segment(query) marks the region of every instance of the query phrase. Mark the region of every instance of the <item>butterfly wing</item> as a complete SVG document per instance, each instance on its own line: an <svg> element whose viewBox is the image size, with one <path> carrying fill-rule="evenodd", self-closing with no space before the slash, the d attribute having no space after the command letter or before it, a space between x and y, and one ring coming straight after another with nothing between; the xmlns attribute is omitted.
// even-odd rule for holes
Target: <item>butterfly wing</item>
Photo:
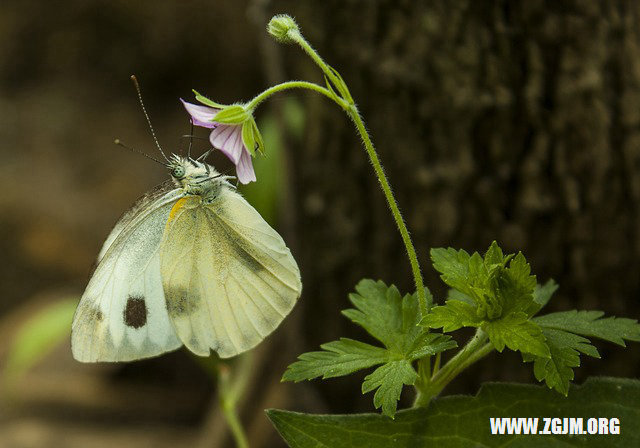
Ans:
<svg viewBox="0 0 640 448"><path fill-rule="evenodd" d="M184 197L175 204L168 220L161 246L161 272L168 310L179 338L193 353L208 357L212 348L222 359L234 356L255 346L276 328L293 307L301 292L300 272L296 263L281 237L242 196L224 185L218 197L209 204L204 204L199 196Z"/></svg>
<svg viewBox="0 0 640 448"><path fill-rule="evenodd" d="M164 228L172 207L182 194L180 190L175 189L169 190L165 185L139 200L134 207L121 218L105 242L99 256L98 264L80 301L72 325L72 351L75 359L84 362L109 361L127 361L155 356L179 348L181 344L176 335L167 312L160 274L160 259L159 248Z"/></svg>

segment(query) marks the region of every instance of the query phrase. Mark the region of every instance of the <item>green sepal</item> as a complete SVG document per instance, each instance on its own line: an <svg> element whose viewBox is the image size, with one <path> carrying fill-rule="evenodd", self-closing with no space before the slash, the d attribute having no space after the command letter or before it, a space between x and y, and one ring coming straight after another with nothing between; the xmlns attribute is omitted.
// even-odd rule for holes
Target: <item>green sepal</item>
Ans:
<svg viewBox="0 0 640 448"><path fill-rule="evenodd" d="M251 116L249 112L241 105L231 105L225 107L220 111L213 117L212 121L225 124L240 124L246 122Z"/></svg>
<svg viewBox="0 0 640 448"><path fill-rule="evenodd" d="M256 145L256 149L262 154L266 153L265 152L265 147L263 139L258 127L254 119L251 120L251 122L253 137Z"/></svg>
<svg viewBox="0 0 640 448"><path fill-rule="evenodd" d="M192 92L195 94L196 100L202 104L219 109L222 109L226 107L226 105L221 104L214 101L202 95L198 92L192 88Z"/></svg>
<svg viewBox="0 0 640 448"><path fill-rule="evenodd" d="M242 140L244 145L248 150L252 156L256 155L255 154L255 148L256 144L254 136L253 127L251 122L254 120L246 120L242 125Z"/></svg>
<svg viewBox="0 0 640 448"><path fill-rule="evenodd" d="M337 79L338 81L335 86L340 93L341 97L345 100L350 104L354 104L354 101L342 77L337 70L330 66L327 66L332 73Z"/></svg>

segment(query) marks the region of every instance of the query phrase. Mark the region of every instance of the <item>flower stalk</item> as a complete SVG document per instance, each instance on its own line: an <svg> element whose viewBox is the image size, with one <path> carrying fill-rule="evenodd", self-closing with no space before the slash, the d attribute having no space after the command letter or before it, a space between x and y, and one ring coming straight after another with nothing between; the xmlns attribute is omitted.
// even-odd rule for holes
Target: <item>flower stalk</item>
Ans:
<svg viewBox="0 0 640 448"><path fill-rule="evenodd" d="M295 22L291 17L284 15L279 15L272 18L268 26L269 33L281 42L298 44L323 72L327 80L327 89L313 83L299 81L280 84L264 91L248 103L249 108L253 108L273 94L289 88L304 88L316 91L330 98L343 109L353 122L361 138L368 156L392 214L397 228L402 238L410 263L422 314L424 315L428 312L428 308L423 280L417 255L409 233L377 153L358 110L346 84L337 72L328 65L324 61L303 36Z"/></svg>

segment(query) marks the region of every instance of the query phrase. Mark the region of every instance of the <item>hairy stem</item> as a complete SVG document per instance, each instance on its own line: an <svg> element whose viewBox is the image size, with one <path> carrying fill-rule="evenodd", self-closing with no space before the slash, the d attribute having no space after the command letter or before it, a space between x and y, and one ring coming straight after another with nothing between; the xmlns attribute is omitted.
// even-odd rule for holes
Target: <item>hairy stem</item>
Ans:
<svg viewBox="0 0 640 448"><path fill-rule="evenodd" d="M422 275L416 252L407 228L392 191L390 185L362 119L355 105L351 105L347 112L355 124L359 132L375 172L403 241L410 263L421 309L422 315L426 315L428 310Z"/></svg>
<svg viewBox="0 0 640 448"><path fill-rule="evenodd" d="M354 123L360 135L371 163L403 241L410 263L422 313L425 316L428 310L421 271L415 248L412 242L407 228L381 163L359 112L345 84L341 79L322 59L306 40L298 30L292 30L289 34L290 38L300 45L300 46L322 70L331 83L341 92L342 97L331 95L332 99L343 108Z"/></svg>
<svg viewBox="0 0 640 448"><path fill-rule="evenodd" d="M286 90L298 88L311 90L321 94L333 100L336 100L331 93L325 88L315 83L304 81L289 81L270 87L261 93L254 98L246 105L247 109L252 110L269 97L279 92Z"/></svg>

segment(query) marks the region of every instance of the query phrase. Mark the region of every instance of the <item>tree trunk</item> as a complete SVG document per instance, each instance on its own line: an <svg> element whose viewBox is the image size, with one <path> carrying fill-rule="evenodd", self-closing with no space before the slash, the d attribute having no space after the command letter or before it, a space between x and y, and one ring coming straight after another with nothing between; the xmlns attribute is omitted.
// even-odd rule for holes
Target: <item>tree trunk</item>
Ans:
<svg viewBox="0 0 640 448"><path fill-rule="evenodd" d="M412 234L428 285L441 302L445 289L429 262L429 248L445 246L484 251L495 238L507 252L523 251L542 283L552 276L561 286L549 309L598 309L621 316L638 317L640 232L638 217L640 202L640 60L638 28L639 6L636 2L545 1L353 1L300 2L276 1L273 10L294 13L306 37L344 77L367 123ZM406 254L364 151L349 120L324 98L308 97L307 135L303 145L294 149L298 218L299 259L303 269L306 341L305 351L317 349L319 343L354 333L346 319L336 317L348 304L347 295L361 277L380 278L408 292L414 290ZM483 362L466 383L451 390L475 391L480 380L514 379L532 381L531 367L521 365L520 357L507 355L504 360ZM639 349L623 352L608 345L601 351L607 362L588 362L578 373L578 380L592 374L639 375ZM334 394L332 410L349 411L354 405L344 400L358 396L358 386L348 380L334 380L322 386L327 397ZM318 70L296 49L286 48L287 77L318 79Z"/></svg>

